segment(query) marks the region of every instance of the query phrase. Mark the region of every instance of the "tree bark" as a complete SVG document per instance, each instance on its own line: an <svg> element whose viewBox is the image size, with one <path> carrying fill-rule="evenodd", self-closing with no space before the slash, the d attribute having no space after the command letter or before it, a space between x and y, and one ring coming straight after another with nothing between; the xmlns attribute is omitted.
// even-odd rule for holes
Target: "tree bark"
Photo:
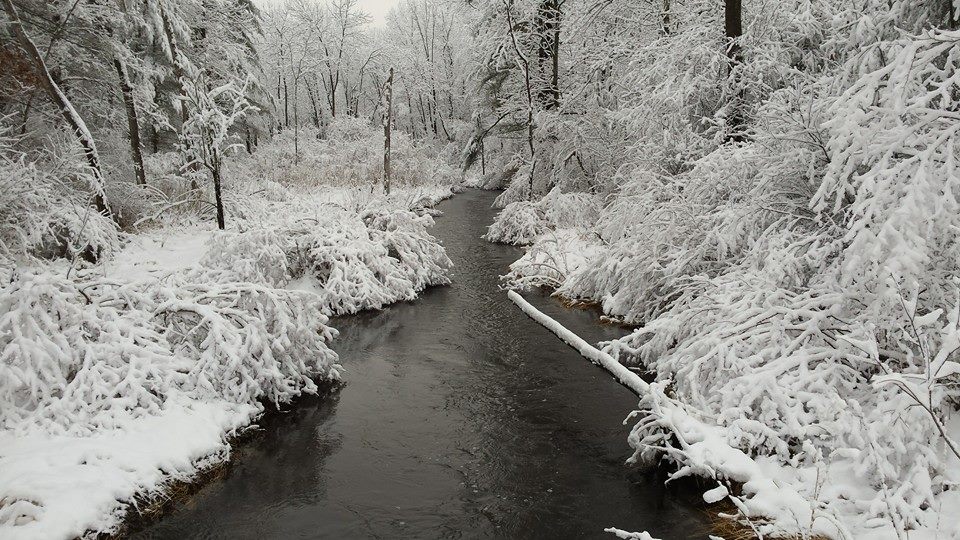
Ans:
<svg viewBox="0 0 960 540"><path fill-rule="evenodd" d="M221 169L218 157L214 157L214 164L211 168L211 172L213 177L214 189L217 217L217 225L220 230L225 230L225 221L224 208L222 199L221 182Z"/></svg>
<svg viewBox="0 0 960 540"><path fill-rule="evenodd" d="M739 41L742 35L742 11L741 0L725 0L725 33L727 42L728 74L731 78L736 77L736 71L743 60L741 47ZM727 136L727 141L742 141L745 137L743 130L744 125L743 110L743 93L736 81L732 81L735 87L733 96L729 105L730 109L729 118L729 130Z"/></svg>
<svg viewBox="0 0 960 540"><path fill-rule="evenodd" d="M46 92L59 109L66 122L70 125L83 148L86 159L94 178L94 205L97 210L106 215L111 215L107 206L102 172L99 155L95 142L83 119L72 105L67 97L54 80L48 69L44 60L36 46L23 27L22 22L16 9L11 0L1 0L9 19L9 25L32 63L40 81Z"/></svg>
<svg viewBox="0 0 960 540"><path fill-rule="evenodd" d="M316 128L320 129L321 121L320 112L317 101L317 97L311 84L310 83L309 79L305 79L308 97L311 103L312 117Z"/></svg>
<svg viewBox="0 0 960 540"><path fill-rule="evenodd" d="M516 55L523 70L527 102L527 140L531 163L531 167L528 179L529 196L529 200L533 200L534 192L534 185L536 158L534 142L534 100L530 72L530 63L527 57L522 51L517 40L511 7L509 0L504 0L506 8L508 30L513 46Z"/></svg>
<svg viewBox="0 0 960 540"><path fill-rule="evenodd" d="M125 107L128 126L128 136L137 184L146 185L146 180L141 143L138 117L128 72L125 64L121 59L115 58L114 63L120 82L120 87Z"/></svg>
<svg viewBox="0 0 960 540"><path fill-rule="evenodd" d="M537 30L539 34L538 57L538 66L541 74L549 72L549 78L546 82L538 91L538 101L548 110L557 108L559 104L559 50L560 40L561 6L560 0L541 0L537 14Z"/></svg>
<svg viewBox="0 0 960 540"><path fill-rule="evenodd" d="M392 90L394 74L392 66L385 84L383 95L384 105L384 116L383 120L384 136L384 185L385 193L389 195L390 191L391 169L390 157L391 149L392 108Z"/></svg>
<svg viewBox="0 0 960 540"><path fill-rule="evenodd" d="M670 0L663 0L662 10L661 15L661 24L662 22L661 30L664 35L671 35L671 9Z"/></svg>
<svg viewBox="0 0 960 540"><path fill-rule="evenodd" d="M287 80L285 76L283 78L284 111L284 119L285 127L288 128L290 127L289 109L289 97Z"/></svg>

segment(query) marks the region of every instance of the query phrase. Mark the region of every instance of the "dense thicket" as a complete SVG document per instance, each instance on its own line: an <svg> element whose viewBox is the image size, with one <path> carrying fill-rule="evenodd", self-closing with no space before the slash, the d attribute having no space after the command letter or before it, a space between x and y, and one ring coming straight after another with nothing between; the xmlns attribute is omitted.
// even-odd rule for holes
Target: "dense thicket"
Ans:
<svg viewBox="0 0 960 540"><path fill-rule="evenodd" d="M493 240L534 244L508 277L519 285L549 285L568 298L598 302L609 315L639 326L632 334L607 346L609 351L652 372L695 417L720 429L713 439L771 465L767 478L797 493L792 503L770 500L743 477L694 451L700 436L676 432L661 451L680 471L714 477L726 486L755 528L772 517L773 527L859 537L868 530L901 537L914 529L951 530L939 513L956 503L957 433L949 429L957 408L958 213L957 154L960 12L952 1L764 2L665 1L561 3L558 53L542 14L553 2L480 2L484 14L477 54L484 67L484 127L500 123L489 133L512 138L512 179L498 202L505 207L489 235ZM644 437L671 424L646 417L631 440L645 454ZM589 207L577 199L588 199L600 209L571 222L569 209ZM559 104L540 98L557 88ZM740 12L742 36L730 19Z"/></svg>

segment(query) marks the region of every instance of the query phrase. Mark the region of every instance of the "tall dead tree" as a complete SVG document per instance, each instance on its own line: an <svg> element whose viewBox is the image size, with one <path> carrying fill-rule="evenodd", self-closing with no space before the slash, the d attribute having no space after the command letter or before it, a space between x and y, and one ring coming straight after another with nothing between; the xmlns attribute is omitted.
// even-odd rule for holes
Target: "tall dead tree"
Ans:
<svg viewBox="0 0 960 540"><path fill-rule="evenodd" d="M84 154L94 179L94 203L96 210L109 216L110 212L107 206L102 172L99 155L95 142L86 124L60 87L54 80L48 69L43 57L30 37L26 32L16 9L11 0L1 0L9 20L8 23L37 74L42 86L50 98L58 108L63 118L70 126L84 150Z"/></svg>
<svg viewBox="0 0 960 540"><path fill-rule="evenodd" d="M146 180L140 136L139 122L131 83L125 63L119 58L114 58L114 64L120 83L120 87L126 113L128 126L128 136L137 184L146 185Z"/></svg>
<svg viewBox="0 0 960 540"><path fill-rule="evenodd" d="M390 164L391 144L392 112L392 97L393 89L394 69L391 67L389 71L389 75L385 83L383 93L383 104L384 114L383 118L384 140L384 154L383 158L384 170L384 189L386 194L390 194L391 162Z"/></svg>

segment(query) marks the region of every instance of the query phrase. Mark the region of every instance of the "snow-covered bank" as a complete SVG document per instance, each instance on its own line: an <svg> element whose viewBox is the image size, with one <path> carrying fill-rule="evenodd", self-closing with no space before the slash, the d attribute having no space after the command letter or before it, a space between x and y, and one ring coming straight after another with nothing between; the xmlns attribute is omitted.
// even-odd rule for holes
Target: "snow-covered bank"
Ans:
<svg viewBox="0 0 960 540"><path fill-rule="evenodd" d="M505 280L517 289L546 285L567 299L598 302L609 315L639 326L624 338L587 349L584 355L594 360L601 354L629 365L638 365L657 376L630 419L635 424L628 439L636 458L654 458L674 469L672 479L693 474L718 481L704 496L706 502L731 501L737 509L732 518L764 535L820 535L835 538L942 538L960 536L954 516L960 511L960 491L956 490L960 463L951 447L960 434L953 408L957 311L923 313L915 296L907 296L900 310L891 310L887 333L870 332L862 306L841 290L778 287L770 275L791 268L768 263L743 274L736 264L716 277L695 273L721 263L708 257L692 219L660 204L658 193L639 194L605 205L598 218L555 222L548 218L550 205L565 204L555 193L537 202L510 203L487 236L512 241L537 228L524 256L513 264ZM922 342L920 350L905 343L895 348L881 341L899 321L898 311L908 313ZM678 237L678 248L647 233L657 225ZM543 323L569 343L576 340L547 322ZM783 257L776 243L755 246Z"/></svg>
<svg viewBox="0 0 960 540"><path fill-rule="evenodd" d="M136 494L160 493L165 482L184 479L229 455L226 439L262 412L262 402L286 402L303 392L315 392L317 380L338 378L337 356L327 345L337 333L327 325L327 316L380 307L391 302L411 299L426 286L446 283L449 262L442 247L426 232L433 218L400 208L396 203L423 193L399 193L394 201L374 202L360 213L333 205L331 197L299 195L283 202L284 214L267 228L212 233L195 229L169 235L164 229L133 239L117 256L70 279L62 278L67 268L36 270L23 268L3 293L1 327L4 353L0 445L0 527L4 538L73 538L88 530L105 531L117 525L125 506ZM429 200L445 194L437 189Z"/></svg>
<svg viewBox="0 0 960 540"><path fill-rule="evenodd" d="M117 530L129 505L139 498L163 497L165 484L186 481L230 456L229 438L258 418L266 404L283 404L339 377L338 357L329 345L336 335L327 318L415 298L425 287L449 283L450 262L441 244L429 234L436 202L451 195L455 178L427 154L410 151L409 163L424 162L397 179L398 188L386 197L367 182L340 178L341 168L310 172L287 160L292 178L262 176L285 143L283 136L260 154L237 160L230 184L227 229L217 232L203 204L156 202L143 215L157 215L144 230L119 233L96 262L41 257L28 241L49 242L49 238L14 235L1 261L6 269L0 305L0 538L67 538ZM300 147L306 161L322 149L330 160L347 160L329 152L334 143L315 140ZM428 165L433 175L416 179ZM188 188L174 196L191 196Z"/></svg>

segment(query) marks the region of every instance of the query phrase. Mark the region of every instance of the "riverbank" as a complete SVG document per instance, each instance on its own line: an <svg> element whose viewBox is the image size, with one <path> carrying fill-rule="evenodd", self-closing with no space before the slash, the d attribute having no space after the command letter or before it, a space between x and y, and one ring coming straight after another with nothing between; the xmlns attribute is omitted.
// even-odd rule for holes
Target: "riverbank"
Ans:
<svg viewBox="0 0 960 540"><path fill-rule="evenodd" d="M542 537L611 538L604 527L644 529L661 538L705 536L710 528L692 490L663 483L652 470L623 466L630 453L624 445L622 419L636 401L626 391L515 309L499 286L499 276L519 254L518 249L483 242L480 237L493 218L492 193L469 190L438 205L443 214L431 232L441 241L453 263L450 286L428 288L417 300L334 320L340 334L332 344L346 370L342 389L323 403L308 402L270 424L237 456L227 474L212 481L180 507L133 537L147 539L217 536L294 537L305 533L320 537ZM592 341L611 339L623 334L619 327L597 324L596 313L568 309L545 295L530 300Z"/></svg>
<svg viewBox="0 0 960 540"><path fill-rule="evenodd" d="M802 286L793 291L778 287L780 267L767 261L757 271L731 266L729 276L709 277L709 254L656 241L634 230L620 199L606 205L598 195L553 191L538 202L518 201L504 207L485 238L526 248L503 276L508 287L530 290L546 286L567 302L598 302L611 321L636 325L630 333L600 344L602 351L623 363L651 374L653 392L642 396L628 440L636 460L657 459L674 471L670 479L697 475L711 483L703 494L704 502L732 504L737 510L729 517L746 530L763 535L896 538L908 532L912 539L960 534L946 517L960 509L960 492L947 486L954 486L958 461L941 433L956 439L958 424L944 386L955 373L950 347L937 356L940 367L929 377L922 372L900 373L884 363L905 359L898 350L878 348L873 330L846 322L862 315L840 288L817 292ZM917 324L922 336L938 333L953 348L955 329L930 330L957 317L937 312ZM911 394L936 400L938 412L920 409ZM910 308L909 299L895 311Z"/></svg>
<svg viewBox="0 0 960 540"><path fill-rule="evenodd" d="M385 198L349 188L289 188L276 185L262 196L246 200L247 218L234 220L226 232L211 231L208 224L173 224L128 237L124 248L94 265L72 270L65 262L31 267L22 264L4 292L2 326L8 360L3 391L14 396L14 406L5 409L0 440L0 532L4 538L72 538L87 533L108 533L120 526L129 503L166 497L168 486L185 484L229 459L232 440L263 413L265 404L280 405L338 379L342 368L329 345L337 332L328 325L328 316L373 309L414 297L427 286L448 283L449 262L442 247L430 234L432 205L452 194L450 187L402 188Z"/></svg>

